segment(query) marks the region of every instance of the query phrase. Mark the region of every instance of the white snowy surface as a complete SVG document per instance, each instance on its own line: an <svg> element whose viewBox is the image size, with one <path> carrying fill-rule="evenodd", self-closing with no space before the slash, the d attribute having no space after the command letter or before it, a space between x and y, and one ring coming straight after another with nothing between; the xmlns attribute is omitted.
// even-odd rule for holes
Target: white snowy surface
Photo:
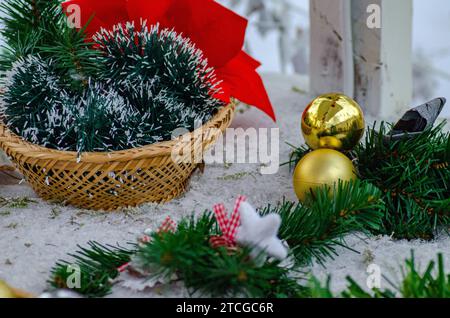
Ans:
<svg viewBox="0 0 450 318"><path fill-rule="evenodd" d="M238 194L246 195L254 206L262 207L270 203L276 203L285 197L289 200L296 200L291 183L291 174L288 167L283 167L274 175L260 175L260 164L234 164L230 166L216 164L206 166L204 174L197 173L192 179L188 193L166 205L155 205L149 204L135 209L110 213L93 212L49 204L37 198L31 189L25 185L0 185L0 197L28 197L37 200L24 209L0 208L0 277L16 287L38 294L46 289L50 270L57 260L62 258L67 259L66 254L76 251L78 244L84 245L91 240L107 244L124 244L135 239L146 228L157 228L168 215L177 220L194 212L198 214L220 202L225 203L230 210ZM348 244L360 254L343 248L338 249L339 257L326 263L326 267L316 265L312 267L312 272L323 279L332 274L332 289L338 291L346 286L345 276L350 275L364 286L367 278L366 268L369 263L378 264L383 274L395 281L401 278L399 267L410 254L411 249L415 250L418 263L425 266L428 261L436 258L438 252L444 253L446 258L446 268L450 270L450 240L446 235L433 242L421 242L393 241L387 237L373 238L358 238L352 235L348 239ZM300 131L300 120L301 114L311 97L292 90L293 85L306 91L307 83L303 78L271 75L265 77L270 95L276 109L280 131L280 162L287 161L290 150L285 141L299 146L303 142ZM178 282L172 285L160 287L144 292L135 292L119 286L115 287L111 297L175 297L188 295L182 283ZM254 108L237 115L232 127L269 127L274 125L264 115ZM381 287L390 287L385 284Z"/></svg>

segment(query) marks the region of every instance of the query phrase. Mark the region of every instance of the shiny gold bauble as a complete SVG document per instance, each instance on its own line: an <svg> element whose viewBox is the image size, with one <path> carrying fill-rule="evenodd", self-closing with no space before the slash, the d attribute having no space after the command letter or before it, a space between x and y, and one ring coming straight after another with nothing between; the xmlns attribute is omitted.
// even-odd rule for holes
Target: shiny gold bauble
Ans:
<svg viewBox="0 0 450 318"><path fill-rule="evenodd" d="M314 193L315 189L327 185L331 187L340 180L345 181L357 180L355 168L351 160L343 154L335 150L329 149L319 149L309 153L301 159L295 170L293 179L295 192L298 198L301 202L305 202L306 198L309 193Z"/></svg>
<svg viewBox="0 0 450 318"><path fill-rule="evenodd" d="M0 299L3 298L33 298L34 296L26 292L20 291L22 290L15 289L11 287L5 282L1 280L0 281Z"/></svg>
<svg viewBox="0 0 450 318"><path fill-rule="evenodd" d="M16 298L15 294L11 287L9 286L4 282L0 280L0 299L3 298Z"/></svg>
<svg viewBox="0 0 450 318"><path fill-rule="evenodd" d="M364 134L365 124L363 113L360 106L352 99L344 95L336 93L321 95L315 99L308 105L303 114L301 124L302 132L306 142L311 149L318 149L325 148L343 151L352 150L359 142Z"/></svg>

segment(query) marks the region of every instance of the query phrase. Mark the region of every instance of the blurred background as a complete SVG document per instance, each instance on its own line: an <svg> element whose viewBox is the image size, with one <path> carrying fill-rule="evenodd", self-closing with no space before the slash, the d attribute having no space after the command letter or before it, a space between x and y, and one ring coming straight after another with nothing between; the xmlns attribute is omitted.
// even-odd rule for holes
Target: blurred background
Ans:
<svg viewBox="0 0 450 318"><path fill-rule="evenodd" d="M247 38L246 48L254 57L260 60L263 64L260 70L264 72L272 72L308 74L309 42L309 0L220 0L220 2L248 18L250 22ZM440 96L450 98L450 0L412 0L414 6L413 29L413 50L414 104L420 104L432 98ZM446 107L444 116L450 117L450 107Z"/></svg>

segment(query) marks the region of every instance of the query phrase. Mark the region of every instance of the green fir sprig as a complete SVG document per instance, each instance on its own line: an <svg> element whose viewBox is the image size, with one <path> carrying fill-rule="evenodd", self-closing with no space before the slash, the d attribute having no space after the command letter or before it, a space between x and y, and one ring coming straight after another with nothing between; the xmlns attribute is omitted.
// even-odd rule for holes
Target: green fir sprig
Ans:
<svg viewBox="0 0 450 318"><path fill-rule="evenodd" d="M231 252L224 248L213 249L208 241L211 235L217 234L217 226L215 220L210 213L205 213L198 221L192 218L183 220L179 225L177 231L153 235L153 241L140 248L136 255L133 259L140 268L162 276L171 277L175 274L184 281L185 285L193 294L198 293L202 295L228 297L242 296L247 297L295 297L300 295L303 290L297 283L295 279L289 277L289 269L279 266L279 261L265 261L262 266L258 266L258 262L251 258L249 249L244 248Z"/></svg>
<svg viewBox="0 0 450 318"><path fill-rule="evenodd" d="M380 199L381 193L375 186L364 182L356 181L348 183L339 182L332 191L327 187L316 190L314 198L310 197L305 205L289 202L285 202L276 207L270 206L263 210L263 214L276 213L282 217L282 225L280 229L280 238L286 240L298 264L309 265L313 260L323 264L328 259L337 256L336 247L346 247L344 237L352 232L367 233L380 229L383 214L379 208L383 206Z"/></svg>
<svg viewBox="0 0 450 318"><path fill-rule="evenodd" d="M0 60L0 71L8 71L15 62L28 56L38 54L42 57L55 61L61 76L74 88L80 89L87 76L97 74L98 64L94 62L99 52L91 49L92 43L87 41L84 33L85 27L79 30L73 27L67 23L67 18L63 11L59 0L4 0L0 5L0 11L1 15L0 22L4 26L0 32L5 43L1 49Z"/></svg>
<svg viewBox="0 0 450 318"><path fill-rule="evenodd" d="M105 246L95 242L89 242L87 248L79 246L80 250L73 254L69 254L74 260L70 262L61 260L52 268L49 283L53 288L64 289L71 289L78 293L87 297L103 297L110 293L112 286L112 280L119 275L118 268L129 262L135 249L126 249L121 247L111 246Z"/></svg>
<svg viewBox="0 0 450 318"><path fill-rule="evenodd" d="M384 194L383 199L385 203L384 212L383 227L374 234L392 235L399 239L433 239L439 230L447 228L450 222L450 133L444 133L445 122L426 131L414 138L405 138L398 141L388 142L382 137L388 134L388 128L386 124L382 123L379 129L372 128L367 131L365 142L355 148L354 155L358 163L358 170L361 178L372 183L382 190Z"/></svg>
<svg viewBox="0 0 450 318"><path fill-rule="evenodd" d="M5 43L2 48L0 63L1 70L5 71L10 68L17 59L22 58L30 54L37 53L39 47L47 44L52 43L52 32L56 31L56 26L60 19L55 14L59 6L60 1L24 0L5 0L0 3L0 8L2 29L0 32Z"/></svg>
<svg viewBox="0 0 450 318"><path fill-rule="evenodd" d="M308 287L309 297L316 298L334 298L338 297L349 298L444 298L450 298L450 275L445 271L444 264L444 258L442 254L438 254L437 261L430 261L423 272L417 266L413 250L410 258L405 261L405 265L401 269L403 276L401 281L396 283L386 278L385 278L392 287L388 289L381 290L376 288L368 291L359 285L354 279L349 276L347 278L348 285L346 289L337 295L331 291L330 276L324 285L315 277L311 278Z"/></svg>

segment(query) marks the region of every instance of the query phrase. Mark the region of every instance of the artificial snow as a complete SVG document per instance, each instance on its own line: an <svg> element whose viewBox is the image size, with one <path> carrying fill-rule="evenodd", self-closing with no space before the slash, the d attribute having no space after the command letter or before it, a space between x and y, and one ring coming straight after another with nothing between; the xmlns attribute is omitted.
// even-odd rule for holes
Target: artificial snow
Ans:
<svg viewBox="0 0 450 318"><path fill-rule="evenodd" d="M0 197L27 197L37 201L24 208L0 207L0 278L14 286L40 295L46 288L51 269L59 259L71 259L65 254L75 252L78 244L84 245L91 240L106 244L120 244L124 247L127 242L135 242L145 228L157 229L169 214L175 221L194 212L198 215L218 203L232 204L239 194L247 196L250 203L256 207L263 207L270 203L274 204L283 199L295 200L290 169L285 165L274 175L261 175L261 164L208 164L204 173L196 172L185 195L165 205L148 204L138 208L111 213L102 213L51 204L38 199L26 183L19 185L19 180L0 186ZM336 249L339 255L322 266L317 264L311 267L313 273L323 280L332 275L332 290L340 292L346 285L345 276L350 275L364 287L368 278L367 267L372 264L379 266L381 273L396 282L401 279L400 267L414 249L418 265L423 269L430 260L435 260L438 252L444 253L446 270L450 272L450 237L443 235L433 242L411 241L395 241L387 237L365 237L361 235L352 235L347 238L348 245L359 253L343 248ZM300 116L311 97L294 92L293 86L305 91L306 83L303 78L272 75L265 78L278 119L276 126L259 110L242 108L244 113L238 112L232 126L245 128L280 127L280 163L288 160L290 149L286 142L299 146L303 141L300 130ZM181 281L170 285L157 287L143 291L133 290L122 284L115 286L111 297L178 297L189 296ZM391 287L383 279L381 288ZM7 183L3 176L0 182ZM234 208L227 205L228 211Z"/></svg>

